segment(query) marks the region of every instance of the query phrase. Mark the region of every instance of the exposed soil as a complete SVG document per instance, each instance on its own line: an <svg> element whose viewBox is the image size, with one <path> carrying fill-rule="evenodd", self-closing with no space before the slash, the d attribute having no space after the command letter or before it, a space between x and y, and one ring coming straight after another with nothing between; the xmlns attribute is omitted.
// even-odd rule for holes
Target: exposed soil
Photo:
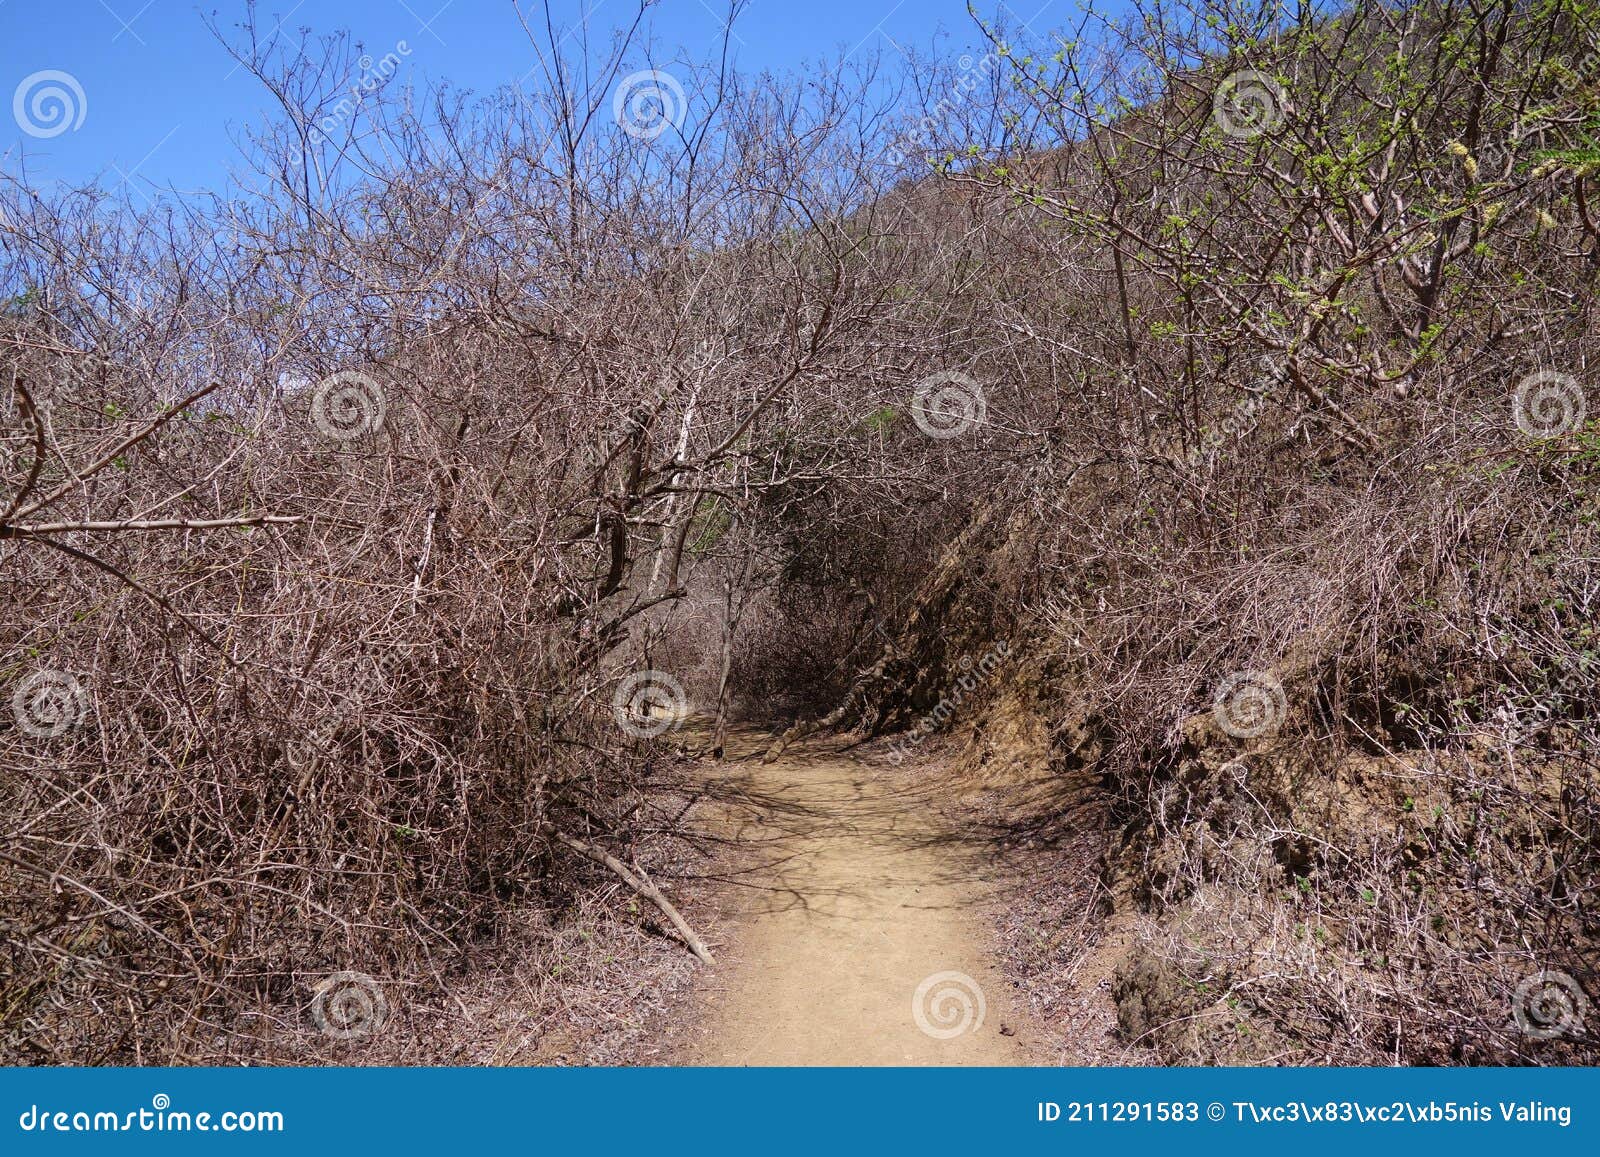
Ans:
<svg viewBox="0 0 1600 1157"><path fill-rule="evenodd" d="M698 987L697 1007L654 1060L707 1065L1019 1065L1046 1060L1014 988L993 951L988 913L1004 883L988 843L951 836L929 785L912 766L892 773L866 764L834 740L799 745L769 765L758 760L764 736L740 733L727 762L706 768L717 794L732 803L724 816L729 833L753 859L726 903L734 938Z"/></svg>

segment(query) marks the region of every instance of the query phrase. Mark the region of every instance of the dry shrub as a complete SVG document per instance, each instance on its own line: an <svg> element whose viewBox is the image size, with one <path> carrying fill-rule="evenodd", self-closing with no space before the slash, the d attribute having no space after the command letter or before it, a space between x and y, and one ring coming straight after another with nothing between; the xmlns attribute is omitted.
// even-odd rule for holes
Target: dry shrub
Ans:
<svg viewBox="0 0 1600 1157"><path fill-rule="evenodd" d="M3 562L8 686L47 668L84 688L83 725L44 737L5 730L0 899L9 967L0 994L11 1046L34 1060L183 1059L203 1054L220 1018L303 1004L307 979L344 967L440 992L471 945L492 940L551 875L550 824L627 847L640 830L671 829L653 747L636 747L609 719L609 693L631 668L664 668L722 707L816 714L872 732L916 721L998 637L1016 654L1005 699L1044 713L1061 794L1052 818L1030 801L1031 831L1109 820L1122 836L1106 876L1149 919L1127 975L1128 1032L1169 1059L1542 1060L1570 1055L1505 1031L1508 984L1525 971L1560 968L1594 989L1594 565L1600 442L1594 422L1571 421L1529 433L1520 386L1541 369L1585 383L1595 349L1594 14L1426 3L1285 15L1182 0L1036 48L995 28L978 84L952 60L915 76L933 115L908 149L849 113L871 105L875 78L836 69L807 98L705 69L686 77L692 131L640 141L604 117L619 58L579 66L548 45L556 92L423 117L387 98L365 105L338 142L307 137L352 46L313 62L250 30L237 51L287 111L251 154L265 192L249 203L112 213L91 193L7 197ZM1214 696L1242 671L1282 688L1281 717L1246 738L1205 731ZM316 429L310 405L334 372L352 371L386 420L349 438ZM1261 131L1228 131L1213 98L1241 68L1272 77L1280 116ZM930 431L919 385L966 381L958 428Z"/></svg>
<svg viewBox="0 0 1600 1157"><path fill-rule="evenodd" d="M984 344L990 424L969 442L957 480L981 524L986 490L1033 536L1021 545L959 539L900 618L887 669L845 721L906 720L928 689L952 685L960 639L1005 629L980 601L950 597L1001 564L1027 560L1038 579L1019 588L1016 680L1050 683L1024 690L1051 722L1063 833L1085 820L1079 793L1092 775L1125 836L1107 874L1149 918L1127 979L1128 1031L1168 1060L1549 1061L1593 1056L1592 1036L1550 1044L1512 1025L1519 982L1543 970L1559 970L1596 995L1596 918L1580 882L1595 864L1594 559L1600 446L1593 410L1595 215L1592 122L1598 28L1590 12L1469 11L1448 3L1351 7L1290 22L1207 3L1172 3L1131 24L1089 20L1074 49L989 30L1016 85L945 119L933 152L955 210L937 224L985 263L949 320L949 345ZM1260 131L1227 131L1212 100L1226 76L1248 68L1272 79L1275 120ZM1200 743L1217 696L1245 674L1261 689L1269 726ZM1281 782L1235 817L1234 760ZM1215 1004L1255 1034L1195 1027L1195 1014ZM1385 775L1344 783L1353 761L1385 761Z"/></svg>
<svg viewBox="0 0 1600 1157"><path fill-rule="evenodd" d="M0 338L4 689L23 705L0 716L0 804L11 819L0 839L0 1015L6 1058L45 1063L174 1062L277 1055L286 1027L315 1041L316 988L332 973L362 973L410 1010L434 1007L547 908L580 905L598 874L550 838L556 829L675 871L686 806L658 774L665 745L619 728L611 696L637 668L702 671L717 642L688 632L663 648L675 604L715 589L740 544L755 544L766 498L828 474L853 430L858 398L838 386L874 356L865 337L884 303L866 268L841 269L840 246L873 248L875 232L846 225L847 210L875 197L883 166L854 156L841 112L859 81L838 70L834 101L796 113L774 87L743 87L714 64L685 83L704 133L644 140L607 118L611 65L579 60L551 33L547 98L420 105L375 92L334 138L308 133L356 59L348 37L302 44L247 23L234 49L286 113L246 154L259 179L253 197L130 208L89 191L6 189Z"/></svg>

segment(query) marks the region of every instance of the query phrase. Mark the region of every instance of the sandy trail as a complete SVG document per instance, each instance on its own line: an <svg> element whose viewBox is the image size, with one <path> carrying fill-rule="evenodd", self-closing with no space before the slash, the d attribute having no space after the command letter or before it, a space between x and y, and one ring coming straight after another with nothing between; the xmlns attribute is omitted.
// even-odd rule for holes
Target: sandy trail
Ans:
<svg viewBox="0 0 1600 1157"><path fill-rule="evenodd" d="M945 837L912 771L888 771L866 765L830 745L802 745L768 766L753 759L714 765L707 772L710 788L729 802L728 832L749 848L761 867L735 887L731 913L740 929L734 949L721 957L708 978L705 1009L678 1050L677 1063L711 1065L1013 1065L1030 1063L1026 1029L1013 1006L1010 986L986 958L980 905L994 890L983 881L979 847ZM763 739L751 733L729 755L751 752ZM931 977L934 981L914 1012L914 996Z"/></svg>

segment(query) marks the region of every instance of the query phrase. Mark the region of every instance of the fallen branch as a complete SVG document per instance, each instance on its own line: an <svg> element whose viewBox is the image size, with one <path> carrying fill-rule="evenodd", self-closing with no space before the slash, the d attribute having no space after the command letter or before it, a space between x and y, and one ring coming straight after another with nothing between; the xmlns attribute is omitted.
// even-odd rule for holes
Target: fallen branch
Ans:
<svg viewBox="0 0 1600 1157"><path fill-rule="evenodd" d="M808 722L804 721L798 722L783 733L769 748L762 758L762 763L773 763L792 744L817 732L832 728L842 723L856 704L855 688L837 708L826 716Z"/></svg>
<svg viewBox="0 0 1600 1157"><path fill-rule="evenodd" d="M856 679L842 702L826 716L807 722L798 722L782 734L769 748L763 757L762 763L773 763L792 744L815 733L837 727L854 713L864 713L870 701L870 688L883 681L886 669L895 656L896 651L892 644L887 644L875 665Z"/></svg>
<svg viewBox="0 0 1600 1157"><path fill-rule="evenodd" d="M714 963L712 954L670 901L640 872L636 872L608 853L592 844L553 828L549 832L561 843L589 859L606 867L618 876L639 894L654 903L671 923L697 957L707 964Z"/></svg>
<svg viewBox="0 0 1600 1157"><path fill-rule="evenodd" d="M252 515L217 519L185 519L181 518L136 520L98 521L67 521L51 523L11 523L0 521L0 538L5 538L75 532L105 532L173 530L203 530L229 528L246 528L270 525L293 525L302 521L302 516L266 515Z"/></svg>

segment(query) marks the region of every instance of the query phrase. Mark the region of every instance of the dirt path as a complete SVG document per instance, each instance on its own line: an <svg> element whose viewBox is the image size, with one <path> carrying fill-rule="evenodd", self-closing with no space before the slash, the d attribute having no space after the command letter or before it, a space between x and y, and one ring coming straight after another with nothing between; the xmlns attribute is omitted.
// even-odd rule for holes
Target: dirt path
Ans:
<svg viewBox="0 0 1600 1157"><path fill-rule="evenodd" d="M988 895L980 849L942 834L913 770L885 772L826 745L802 745L768 766L752 758L713 766L707 773L716 792L731 803L728 830L761 866L735 889L731 913L741 933L707 978L704 1013L689 1030L674 1062L708 1065L1013 1065L1030 1063L1028 1031L1013 1006L1010 987L987 959L980 906ZM750 734L731 755L752 750L760 738Z"/></svg>

